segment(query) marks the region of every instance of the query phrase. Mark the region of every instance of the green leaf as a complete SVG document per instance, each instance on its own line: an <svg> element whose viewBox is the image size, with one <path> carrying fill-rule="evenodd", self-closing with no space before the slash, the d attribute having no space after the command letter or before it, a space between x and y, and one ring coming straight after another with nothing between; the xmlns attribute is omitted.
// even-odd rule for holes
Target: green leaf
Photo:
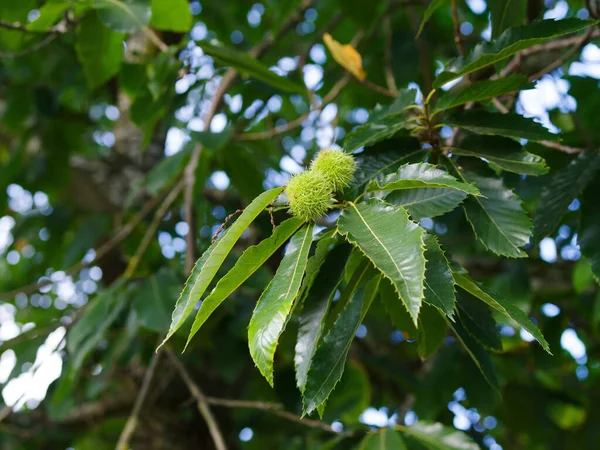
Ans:
<svg viewBox="0 0 600 450"><path fill-rule="evenodd" d="M400 426L399 429L421 442L429 449L434 450L479 450L480 447L466 434L453 428L445 426L439 423L427 422L420 420L413 425L409 427Z"/></svg>
<svg viewBox="0 0 600 450"><path fill-rule="evenodd" d="M460 77L474 72L482 68L496 63L532 46L544 43L555 38L578 31L599 22L592 20L581 20L573 18L561 20L543 20L523 26L508 29L497 39L489 43L485 42L476 46L467 58L458 58L449 65L444 72L440 73L434 82L434 87L439 88L450 81Z"/></svg>
<svg viewBox="0 0 600 450"><path fill-rule="evenodd" d="M189 32L192 26L193 17L187 0L152 0L151 3L152 16L150 22L150 24L153 28L175 32Z"/></svg>
<svg viewBox="0 0 600 450"><path fill-rule="evenodd" d="M590 182L600 167L600 157L596 149L584 151L572 160L569 165L554 175L551 180L542 191L539 204L534 217L534 225L536 240L540 240L544 237L554 232L572 202Z"/></svg>
<svg viewBox="0 0 600 450"><path fill-rule="evenodd" d="M75 45L77 56L82 66L89 87L93 89L102 85L119 72L124 53L123 40L125 36L123 33L117 33L103 26L96 14L87 14L77 26L75 33L76 40Z"/></svg>
<svg viewBox="0 0 600 450"><path fill-rule="evenodd" d="M39 7L39 17L34 21L27 25L27 29L31 31L44 31L46 30L56 23L63 14L70 6L68 2L60 3L52 2L48 2Z"/></svg>
<svg viewBox="0 0 600 450"><path fill-rule="evenodd" d="M447 0L432 0L424 13L424 15L418 30L416 37L418 39L422 32L426 24L434 13L436 11L443 5L449 1Z"/></svg>
<svg viewBox="0 0 600 450"><path fill-rule="evenodd" d="M166 186L181 176L186 165L191 155L193 147L191 146L187 146L180 151L163 159L148 172L144 179L145 186L149 193L155 195L162 191Z"/></svg>
<svg viewBox="0 0 600 450"><path fill-rule="evenodd" d="M355 198L359 192L363 190L370 181L376 179L381 179L388 174L397 171L400 166L407 163L421 161L428 151L420 148L420 144L415 138L409 137L402 137L389 142L393 145L381 144L367 148L362 152L356 155L356 168L351 185L345 193L345 197L350 198ZM385 145L384 149L378 148Z"/></svg>
<svg viewBox="0 0 600 450"><path fill-rule="evenodd" d="M197 313L187 340L186 347L194 336L210 316L221 304L225 300L267 261L275 252L279 248L302 226L302 220L295 218L290 218L278 226L270 237L264 240L257 245L249 247L244 252L229 272L219 280L216 286L213 290L203 301Z"/></svg>
<svg viewBox="0 0 600 450"><path fill-rule="evenodd" d="M299 323L298 337L295 349L295 365L297 385L302 393L305 389L307 374L318 343L324 330L325 320L334 294L342 276L344 267L349 254L349 246L338 246L329 253L317 275L312 288L305 299Z"/></svg>
<svg viewBox="0 0 600 450"><path fill-rule="evenodd" d="M454 271L454 279L457 285L475 297L481 300L499 312L507 316L532 335L540 344L545 351L551 354L549 346L538 327L531 321L523 311L506 300L495 298L487 291L473 280L465 273L461 273Z"/></svg>
<svg viewBox="0 0 600 450"><path fill-rule="evenodd" d="M495 39L503 33L508 28L523 25L527 17L527 3L519 0L488 0L488 6L491 14L492 32L492 39Z"/></svg>
<svg viewBox="0 0 600 450"><path fill-rule="evenodd" d="M405 111L416 103L417 89L401 89L395 100L390 104L384 107L372 109L369 113L369 117L370 121L375 121L390 116L394 116Z"/></svg>
<svg viewBox="0 0 600 450"><path fill-rule="evenodd" d="M170 329L161 346L180 328L189 316L211 282L227 256L239 238L250 224L270 203L276 199L283 190L282 186L267 191L258 196L242 213L228 229L210 246L196 263L181 293L173 312Z"/></svg>
<svg viewBox="0 0 600 450"><path fill-rule="evenodd" d="M405 443L400 434L396 430L388 428L384 428L376 432L372 432L366 435L359 445L358 450L406 450L407 448Z"/></svg>
<svg viewBox="0 0 600 450"><path fill-rule="evenodd" d="M456 302L453 275L447 259L436 237L427 233L424 238L426 249L425 253L426 263L425 296L424 301L437 308L451 319L454 313L455 301Z"/></svg>
<svg viewBox="0 0 600 450"><path fill-rule="evenodd" d="M391 282L384 278L380 285L380 299L392 323L397 329L406 333L413 338L417 338L417 329L405 305L400 298L396 290Z"/></svg>
<svg viewBox="0 0 600 450"><path fill-rule="evenodd" d="M352 152L364 146L372 145L378 142L392 137L409 123L412 119L407 110L415 104L416 94L416 90L412 89L402 90L394 102L390 105L370 112L369 121L365 124L356 128L348 134L344 142L344 151L348 152Z"/></svg>
<svg viewBox="0 0 600 450"><path fill-rule="evenodd" d="M457 146L452 148L452 152L457 155L481 158L494 163L501 168L510 172L535 176L542 175L548 172L549 168L546 165L545 161L542 157L528 152L524 150L520 143L512 139L496 136L486 136L470 135L461 141Z"/></svg>
<svg viewBox="0 0 600 450"><path fill-rule="evenodd" d="M581 294L596 284L594 279L595 275L592 269L592 266L587 258L582 258L576 262L572 272L572 279L573 289L576 294ZM581 239L579 233L578 235L578 243Z"/></svg>
<svg viewBox="0 0 600 450"><path fill-rule="evenodd" d="M469 85L457 93L451 92L446 93L439 99L435 105L433 115L441 111L452 108L472 102L479 102L497 97L523 89L527 83L527 77L523 75L513 75L508 77L496 80L485 80L476 82Z"/></svg>
<svg viewBox="0 0 600 450"><path fill-rule="evenodd" d="M425 266L423 235L423 229L409 219L408 215L403 208L390 205L376 199L371 199L367 202L352 204L342 212L338 220L338 231L352 244L360 248L373 263L394 285L416 324L424 290Z"/></svg>
<svg viewBox="0 0 600 450"><path fill-rule="evenodd" d="M263 293L258 301L250 322L248 333L249 346L251 355L260 372L273 387L273 361L279 338L288 321L305 272L313 234L314 225L307 224L293 236L288 245L282 261L273 279Z"/></svg>
<svg viewBox="0 0 600 450"><path fill-rule="evenodd" d="M446 336L447 326L445 319L438 309L427 304L424 304L419 315L419 326L417 332L417 348L419 356L424 359L433 355L442 344Z"/></svg>
<svg viewBox="0 0 600 450"><path fill-rule="evenodd" d="M306 386L303 395L303 414L310 414L320 405L325 402L342 376L347 355L354 337L359 326L367 312L377 292L381 279L380 275L373 276L373 270L367 266L362 269L363 280L371 278L366 284L361 285L352 297L348 305L344 308L316 351L307 376Z"/></svg>
<svg viewBox="0 0 600 450"><path fill-rule="evenodd" d="M531 221L523 209L521 201L511 190L506 188L501 179L477 174L470 172L461 172L449 158L456 174L466 182L473 182L485 197L470 197L462 204L468 221L471 225L476 236L487 249L499 255L516 258L528 256L521 248L528 243L531 235Z"/></svg>
<svg viewBox="0 0 600 450"><path fill-rule="evenodd" d="M319 236L316 236L312 239L317 242L314 254L309 257L299 297L301 301L303 300L310 291L329 253L338 241L338 237L334 235L336 230L329 230Z"/></svg>
<svg viewBox="0 0 600 450"><path fill-rule="evenodd" d="M587 417L587 413L586 408L576 404L554 401L547 406L546 410L548 415L554 423L564 430L572 430L573 432L577 432L585 422Z"/></svg>
<svg viewBox="0 0 600 450"><path fill-rule="evenodd" d="M163 269L146 279L136 292L131 306L136 313L136 318L140 326L162 334L168 331L170 322L169 316L173 309L178 295L180 286L177 277L169 270Z"/></svg>
<svg viewBox="0 0 600 450"><path fill-rule="evenodd" d="M371 393L372 389L367 370L356 361L349 360L343 375L335 389L331 394L327 401L321 404L327 406L324 412L324 420L330 423L335 420L339 420L346 424L359 424L359 419L361 415L371 404Z"/></svg>
<svg viewBox="0 0 600 450"><path fill-rule="evenodd" d="M414 189L390 192L385 198L386 202L403 207L409 212L413 219L418 220L422 218L430 218L439 216L451 211L461 204L468 195L462 191L442 188L428 188L426 189Z"/></svg>
<svg viewBox="0 0 600 450"><path fill-rule="evenodd" d="M471 358L486 380L496 391L499 391L498 380L491 360L489 355L482 345L475 339L469 333L462 324L460 316L457 316L456 321L448 323L455 333L460 342L469 354Z"/></svg>
<svg viewBox="0 0 600 450"><path fill-rule="evenodd" d="M67 348L71 348L72 358L72 366L75 371L79 371L88 356L98 345L105 336L106 331L121 315L126 303L126 296L117 294L115 284L115 290L108 291L106 295L114 297L108 300L109 297L101 296L96 299L96 303L105 301L109 304L109 308L105 309L97 306L90 314L85 322L89 328L86 333L77 332L75 335L71 335L71 344L67 336ZM100 315L98 312L103 309L104 314Z"/></svg>
<svg viewBox="0 0 600 450"><path fill-rule="evenodd" d="M98 11L98 15L101 21L107 26L117 32L131 33L147 25L151 16L151 9L149 4L149 0L93 0L93 7Z"/></svg>
<svg viewBox="0 0 600 450"><path fill-rule="evenodd" d="M69 354L74 354L79 347L97 331L99 325L118 301L119 297L116 293L122 282L117 282L91 300L81 316L69 329L66 338L66 348Z"/></svg>
<svg viewBox="0 0 600 450"><path fill-rule="evenodd" d="M348 134L344 142L344 150L347 152L352 152L363 147L375 144L376 143L391 138L403 129L412 120L404 113L398 113L358 127Z"/></svg>
<svg viewBox="0 0 600 450"><path fill-rule="evenodd" d="M69 267L81 261L88 251L95 246L98 241L109 232L111 223L108 215L98 214L90 214L83 223L78 224L77 231L69 245L65 250L62 259L62 267Z"/></svg>
<svg viewBox="0 0 600 450"><path fill-rule="evenodd" d="M588 259L592 271L597 280L600 280L600 208L598 205L598 197L600 181L596 180L584 191L582 201L581 212L581 216L578 234L578 243L584 256Z"/></svg>
<svg viewBox="0 0 600 450"><path fill-rule="evenodd" d="M202 40L199 44L204 52L218 61L234 68L240 72L253 77L280 90L288 92L302 94L306 93L305 87L287 78L277 75L251 55L243 52L222 46L210 44Z"/></svg>
<svg viewBox="0 0 600 450"><path fill-rule="evenodd" d="M473 185L460 182L454 177L445 171L438 169L433 165L425 163L403 165L400 167L397 173L390 174L381 180L374 180L367 185L367 192L404 190L428 188L443 188L457 190L474 195L479 195L478 189Z"/></svg>
<svg viewBox="0 0 600 450"><path fill-rule="evenodd" d="M448 113L442 118L441 123L448 126L463 128L477 133L491 135L499 135L521 139L527 139L533 141L556 141L560 140L560 135L552 133L540 124L532 120L517 114L511 113L506 114L494 113L483 110L468 110L457 113Z"/></svg>
<svg viewBox="0 0 600 450"><path fill-rule="evenodd" d="M459 295L458 304L458 312L462 324L469 333L474 338L488 350L501 351L503 347L501 337L496 327L496 323L488 306L478 300L468 293L461 291Z"/></svg>

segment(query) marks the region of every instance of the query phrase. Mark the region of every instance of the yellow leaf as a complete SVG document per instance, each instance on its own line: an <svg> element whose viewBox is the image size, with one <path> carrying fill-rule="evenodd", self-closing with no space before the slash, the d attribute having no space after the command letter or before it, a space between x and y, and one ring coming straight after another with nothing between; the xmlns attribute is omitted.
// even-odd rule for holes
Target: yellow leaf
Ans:
<svg viewBox="0 0 600 450"><path fill-rule="evenodd" d="M342 45L338 41L334 40L330 34L325 33L323 37L325 44L331 53L334 59L343 67L361 81L366 78L366 74L362 66L362 58L352 45L348 44Z"/></svg>

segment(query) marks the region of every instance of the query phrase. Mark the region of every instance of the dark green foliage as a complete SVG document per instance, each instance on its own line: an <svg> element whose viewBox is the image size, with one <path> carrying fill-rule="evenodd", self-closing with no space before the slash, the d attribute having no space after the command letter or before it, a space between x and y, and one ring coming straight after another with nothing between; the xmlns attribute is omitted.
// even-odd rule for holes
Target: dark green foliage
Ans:
<svg viewBox="0 0 600 450"><path fill-rule="evenodd" d="M470 2L438 0L424 2L313 0L255 2L166 0L0 0L0 389L0 448L10 450L50 448L99 449L316 449L471 450L501 447L513 450L597 448L600 313L599 90L597 78L564 75L588 66L569 64L595 52L599 12L592 2L568 1L565 19L540 20L562 11L539 0ZM547 116L530 113L531 98L554 83L558 99ZM321 38L326 31L341 44L334 57ZM366 80L358 80L343 67L366 73Z"/></svg>

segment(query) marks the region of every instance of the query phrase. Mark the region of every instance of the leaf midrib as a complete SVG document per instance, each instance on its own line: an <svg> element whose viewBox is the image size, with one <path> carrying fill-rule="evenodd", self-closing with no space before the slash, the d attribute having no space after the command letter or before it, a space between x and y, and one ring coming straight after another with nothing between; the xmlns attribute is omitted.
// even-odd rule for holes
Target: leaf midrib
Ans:
<svg viewBox="0 0 600 450"><path fill-rule="evenodd" d="M358 215L370 232L375 238L380 245L385 251L388 255L390 259L393 263L401 278L404 284L408 287L408 284L398 265L396 263L392 255L387 248L381 241L378 237L374 232L362 215L354 203L351 203L352 206L356 211Z"/></svg>

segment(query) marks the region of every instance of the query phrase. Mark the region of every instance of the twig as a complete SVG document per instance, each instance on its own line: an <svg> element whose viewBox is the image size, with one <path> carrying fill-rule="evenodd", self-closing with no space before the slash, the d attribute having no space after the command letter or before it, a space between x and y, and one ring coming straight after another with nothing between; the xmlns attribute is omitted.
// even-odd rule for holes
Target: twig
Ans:
<svg viewBox="0 0 600 450"><path fill-rule="evenodd" d="M65 21L60 22L57 24L44 30L33 30L29 29L26 25L16 22L10 22L0 19L0 28L5 28L5 29L21 31L21 32L34 34L49 33L67 33L68 29Z"/></svg>
<svg viewBox="0 0 600 450"><path fill-rule="evenodd" d="M391 97L395 97L396 96L393 92L366 79L362 80L357 79L361 85L362 85L373 91L383 95Z"/></svg>
<svg viewBox="0 0 600 450"><path fill-rule="evenodd" d="M154 352L148 368L144 376L140 390L136 398L132 411L120 436L115 450L128 450L130 441L137 426L141 409L142 406L147 395L159 361L161 353ZM163 338L159 339L159 344Z"/></svg>
<svg viewBox="0 0 600 450"><path fill-rule="evenodd" d="M569 49L565 54L537 73L529 77L529 82L540 78L544 75L551 72L560 67L567 61L576 54L582 50L583 46L589 41L594 31L594 27L589 27L585 34L576 45Z"/></svg>
<svg viewBox="0 0 600 450"><path fill-rule="evenodd" d="M460 23L458 15L457 0L452 0L452 11L454 26L454 38L456 46L460 56L465 57L465 53L463 43L461 37L460 27Z"/></svg>
<svg viewBox="0 0 600 450"><path fill-rule="evenodd" d="M82 269L95 264L128 236L142 219L153 209L160 199L160 196L155 196L149 200L135 216L131 220L131 221L121 228L114 237L98 248L95 252L96 254L93 260L89 262L81 262L64 271L67 276L73 275ZM34 283L0 294L0 301L12 300L18 293L28 294L33 293L44 287L53 283L50 278Z"/></svg>
<svg viewBox="0 0 600 450"><path fill-rule="evenodd" d="M169 46L163 41L160 38L152 29L148 27L143 27L143 31L146 36L160 51L164 53L168 52L169 48Z"/></svg>
<svg viewBox="0 0 600 450"><path fill-rule="evenodd" d="M383 19L384 39L385 39L384 60L385 63L384 68L387 86L389 91L395 96L397 96L398 92L392 67L392 31L390 14L386 14ZM392 0L387 0L388 8Z"/></svg>
<svg viewBox="0 0 600 450"><path fill-rule="evenodd" d="M428 49L426 43L421 36L417 41L417 48L419 55L420 72L422 73L424 84L422 91L427 92L432 90L433 83L432 74L432 70L430 66ZM407 4L407 9L412 30L415 36L419 28L420 19L416 13L413 4Z"/></svg>
<svg viewBox="0 0 600 450"><path fill-rule="evenodd" d="M574 154L582 152L584 150L581 148L567 146L551 141L538 141L541 145L561 151L570 154ZM496 97L492 101L494 105L501 113L506 114L510 111L506 108Z"/></svg>
<svg viewBox="0 0 600 450"><path fill-rule="evenodd" d="M43 39L32 46L22 50L15 52L8 53L6 52L0 52L0 58L15 58L27 55L35 52L43 48L48 45L55 40L58 36L58 34L54 33L50 34Z"/></svg>
<svg viewBox="0 0 600 450"><path fill-rule="evenodd" d="M300 127L313 111L319 111L336 98L339 93L348 83L352 77L349 73L345 73L345 75L335 84L327 95L323 99L320 104L310 111L304 114L282 126L265 131L250 133L245 133L237 136L233 139L242 141L249 140L253 140L270 139L278 135L283 134L293 129Z"/></svg>
<svg viewBox="0 0 600 450"><path fill-rule="evenodd" d="M316 420L302 418L290 412L283 411L283 404L255 401L234 400L210 397L206 397L207 402L212 405L230 408L237 408L256 409L266 411L284 419L301 424L302 425L314 428L318 428L328 432L338 434L328 423Z"/></svg>
<svg viewBox="0 0 600 450"><path fill-rule="evenodd" d="M567 146L551 141L538 141L538 143L547 147L551 148L570 154L575 154L584 151L584 149L583 148L579 148Z"/></svg>
<svg viewBox="0 0 600 450"><path fill-rule="evenodd" d="M203 147L199 143L194 149L189 162L185 169L184 208L185 219L190 227L190 231L186 237L186 241L187 245L185 266L186 272L190 272L196 259L196 242L193 224L194 211L193 204L193 198L196 172ZM277 39L289 31L296 23L302 19L303 12L313 4L315 0L303 0L299 8L290 15L283 24L279 31L275 33L269 32L264 40L253 48L249 53L253 56L257 58L269 49ZM204 122L208 127L223 100L225 94L236 79L238 75L234 69L228 69L224 75L216 92L213 97L209 108L204 118Z"/></svg>
<svg viewBox="0 0 600 450"><path fill-rule="evenodd" d="M538 53L578 45L581 40L581 36L577 35L572 37L556 40L543 44L538 44L520 52L502 69L496 78L503 78L515 70L521 63L521 58ZM600 29L593 28L593 30L588 38L592 39L600 37Z"/></svg>
<svg viewBox="0 0 600 450"><path fill-rule="evenodd" d="M179 195L183 189L184 185L183 181L180 181L169 193L164 199L162 203L157 210L143 238L138 247L134 256L130 260L124 274L124 278L130 278L135 272L147 248L151 242L158 227L162 219L166 214L168 210Z"/></svg>
<svg viewBox="0 0 600 450"><path fill-rule="evenodd" d="M215 419L211 411L206 397L201 390L198 385L194 382L184 366L168 347L166 351L172 362L179 372L185 384L197 403L197 408L204 419L211 435L214 443L217 450L228 450L218 424Z"/></svg>

